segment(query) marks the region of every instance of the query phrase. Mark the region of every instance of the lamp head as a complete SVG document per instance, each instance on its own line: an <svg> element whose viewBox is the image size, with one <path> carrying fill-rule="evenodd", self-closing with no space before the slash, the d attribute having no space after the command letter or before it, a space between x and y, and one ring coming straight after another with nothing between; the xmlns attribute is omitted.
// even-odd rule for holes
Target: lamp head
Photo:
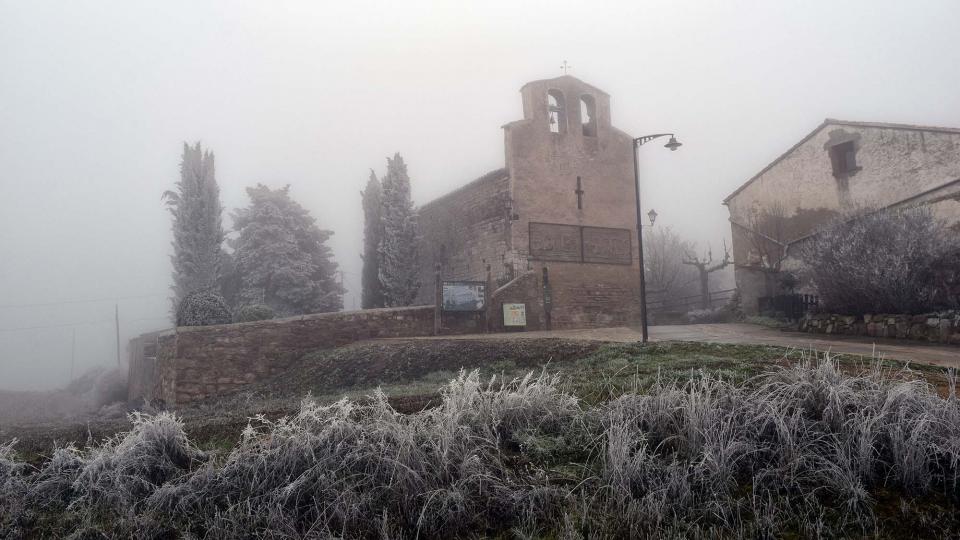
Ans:
<svg viewBox="0 0 960 540"><path fill-rule="evenodd" d="M682 144L677 140L675 136L671 136L668 142L664 146L672 151L676 151Z"/></svg>
<svg viewBox="0 0 960 540"><path fill-rule="evenodd" d="M653 209L652 208L648 214L647 213L650 223L650 225L653 226L658 215L658 213Z"/></svg>

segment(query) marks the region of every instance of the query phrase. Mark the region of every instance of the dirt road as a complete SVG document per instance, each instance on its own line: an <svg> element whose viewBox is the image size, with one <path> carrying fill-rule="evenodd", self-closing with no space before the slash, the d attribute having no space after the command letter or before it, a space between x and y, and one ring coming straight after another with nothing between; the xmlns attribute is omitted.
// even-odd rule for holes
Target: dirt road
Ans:
<svg viewBox="0 0 960 540"><path fill-rule="evenodd" d="M960 367L960 347L941 345L931 345L901 340L877 339L848 336L828 336L795 332L787 332L750 324L729 323L725 324L677 325L650 326L650 340L655 341L684 341L743 344L770 345L854 354L869 358L875 356L884 358L954 367ZM617 327L608 328L526 332L461 336L443 336L443 339L457 338L486 339L521 339L551 337L616 342L628 342L639 341L641 336L638 328Z"/></svg>

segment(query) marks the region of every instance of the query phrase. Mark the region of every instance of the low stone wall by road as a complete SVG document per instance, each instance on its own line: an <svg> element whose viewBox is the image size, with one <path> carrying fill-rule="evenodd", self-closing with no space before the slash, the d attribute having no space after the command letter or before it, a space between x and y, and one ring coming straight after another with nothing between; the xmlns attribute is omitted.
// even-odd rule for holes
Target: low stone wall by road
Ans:
<svg viewBox="0 0 960 540"><path fill-rule="evenodd" d="M855 335L875 337L918 340L931 342L955 344L960 345L960 311L946 311L946 312L917 315L889 314L850 316L831 314L812 314L800 321L800 330L811 333L846 335Z"/></svg>
<svg viewBox="0 0 960 540"><path fill-rule="evenodd" d="M145 335L132 341L128 396L131 401L145 399L154 401L161 400L167 405L181 404L226 392L286 370L303 355L314 350L337 347L365 339L378 338L426 336L434 332L434 305L318 314L255 322L197 327L182 327L160 334Z"/></svg>

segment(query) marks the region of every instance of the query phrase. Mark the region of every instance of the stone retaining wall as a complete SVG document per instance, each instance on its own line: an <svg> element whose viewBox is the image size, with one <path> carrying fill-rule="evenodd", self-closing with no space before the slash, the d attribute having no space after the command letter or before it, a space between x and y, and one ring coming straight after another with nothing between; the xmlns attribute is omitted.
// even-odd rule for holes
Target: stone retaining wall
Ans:
<svg viewBox="0 0 960 540"><path fill-rule="evenodd" d="M274 320L199 327L181 327L162 334L145 335L131 341L131 360L128 384L128 398L132 401L145 399L164 402L167 406L189 402L230 391L288 369L303 355L314 350L332 348L370 338L408 337L432 335L434 325L434 306L404 307L308 315ZM452 334L457 329L447 329Z"/></svg>
<svg viewBox="0 0 960 540"><path fill-rule="evenodd" d="M850 316L831 314L812 314L800 321L800 330L811 333L847 335L856 335L886 338L919 340L931 342L955 344L960 345L960 311L951 311L919 315L889 314Z"/></svg>

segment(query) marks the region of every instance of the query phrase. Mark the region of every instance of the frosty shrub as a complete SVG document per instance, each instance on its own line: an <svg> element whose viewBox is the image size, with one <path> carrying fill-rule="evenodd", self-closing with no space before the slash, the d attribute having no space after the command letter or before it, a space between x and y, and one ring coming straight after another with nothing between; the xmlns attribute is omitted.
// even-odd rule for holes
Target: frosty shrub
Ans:
<svg viewBox="0 0 960 540"><path fill-rule="evenodd" d="M108 405L120 402L126 402L128 396L127 381L127 374L125 369L113 368L115 369L105 369L99 376L96 381L92 397L92 405L97 408Z"/></svg>
<svg viewBox="0 0 960 540"><path fill-rule="evenodd" d="M274 310L269 306L261 304L256 304L252 305L246 305L239 308L234 315L234 322L249 322L267 320L273 319L276 316Z"/></svg>
<svg viewBox="0 0 960 540"><path fill-rule="evenodd" d="M776 370L739 386L713 375L693 372L683 380L658 380L646 394L627 394L595 407L585 407L548 373L507 382L482 381L476 372L460 375L443 389L439 406L409 415L397 413L380 390L360 403L344 399L328 405L305 399L296 415L274 420L256 416L227 455L210 461L187 439L180 421L168 413L132 416L133 430L86 449L59 448L37 469L23 465L12 455L13 444L0 445L0 537L61 537L81 530L86 537L189 538L698 538L891 537L908 530L912 537L950 537L955 532L960 501L960 411L953 372L948 373L947 398L908 371L887 372L878 365L851 376L828 358Z"/></svg>
<svg viewBox="0 0 960 540"><path fill-rule="evenodd" d="M206 291L196 291L186 295L179 305L177 312L177 326L202 326L222 324L228 324L232 322L232 317L229 309L223 297L217 293Z"/></svg>
<svg viewBox="0 0 960 540"><path fill-rule="evenodd" d="M838 220L823 229L802 247L801 255L806 267L805 273L817 291L824 310L854 315L869 313L915 313L937 308L937 283L935 269L938 261L959 248L956 238L926 207L908 210L875 212L850 220Z"/></svg>

